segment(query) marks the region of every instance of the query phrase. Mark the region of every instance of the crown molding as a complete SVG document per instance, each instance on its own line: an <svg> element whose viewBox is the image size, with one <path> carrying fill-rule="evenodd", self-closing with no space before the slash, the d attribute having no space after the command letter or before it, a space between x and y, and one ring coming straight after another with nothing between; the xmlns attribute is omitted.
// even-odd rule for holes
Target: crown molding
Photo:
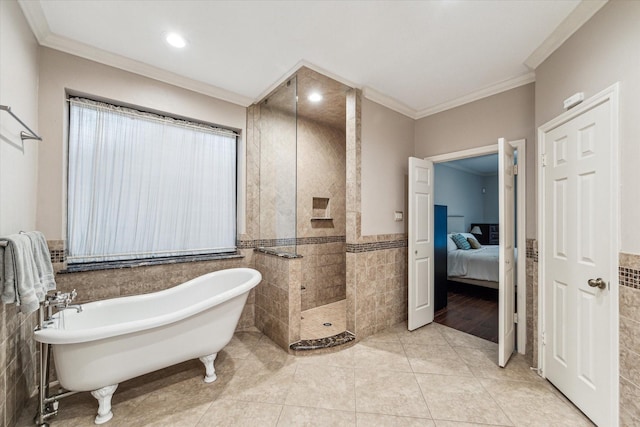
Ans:
<svg viewBox="0 0 640 427"><path fill-rule="evenodd" d="M54 49L180 87L245 107L260 101L283 83L303 66L320 73L350 87L362 89L364 97L381 105L415 120L419 119L521 86L535 81L535 75L533 71L523 75L494 84L461 97L421 110L416 110L396 100L369 87L363 87L305 60L300 61L279 79L254 99L193 79L189 78L119 55L108 52L52 33L45 17L39 0L17 0L39 44ZM606 4L607 0L583 0L546 40L528 57L524 64L531 69L535 69L556 49L601 8Z"/></svg>
<svg viewBox="0 0 640 427"><path fill-rule="evenodd" d="M535 72L529 72L520 76L503 81L489 86L461 97L418 111L415 118L419 119L441 112L481 99L518 87L531 83L535 81Z"/></svg>
<svg viewBox="0 0 640 427"><path fill-rule="evenodd" d="M39 44L42 44L42 42L51 32L43 12L39 1L18 0L18 3L27 21Z"/></svg>
<svg viewBox="0 0 640 427"><path fill-rule="evenodd" d="M18 0L25 16L40 45L100 63L109 66L117 68L212 97L245 107L249 106L253 102L251 98L193 79L176 74L142 62L119 55L73 40L52 33L47 23L39 1Z"/></svg>
<svg viewBox="0 0 640 427"><path fill-rule="evenodd" d="M524 64L531 69L534 70L543 62L572 35L596 13L606 4L608 0L582 0L576 7L560 24L530 56L525 60Z"/></svg>
<svg viewBox="0 0 640 427"><path fill-rule="evenodd" d="M416 118L416 110L400 102L393 98L379 92L369 87L363 87L363 96L368 99L379 104L408 117L415 120Z"/></svg>
<svg viewBox="0 0 640 427"><path fill-rule="evenodd" d="M334 80L349 87L358 89L360 86L336 74L303 59L298 62L271 85L266 88L263 92L254 99L253 103L258 103L268 96L281 85L286 81L291 78L292 75L298 72L300 68L305 67Z"/></svg>

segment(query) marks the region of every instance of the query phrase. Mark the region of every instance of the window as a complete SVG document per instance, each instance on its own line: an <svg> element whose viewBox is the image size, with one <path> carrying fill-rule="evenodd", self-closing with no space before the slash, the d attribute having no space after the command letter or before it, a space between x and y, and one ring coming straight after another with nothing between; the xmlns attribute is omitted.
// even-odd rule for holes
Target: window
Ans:
<svg viewBox="0 0 640 427"><path fill-rule="evenodd" d="M231 131L74 97L70 102L68 189L68 263L79 263L218 253L235 251L236 223L236 155L237 135Z"/></svg>

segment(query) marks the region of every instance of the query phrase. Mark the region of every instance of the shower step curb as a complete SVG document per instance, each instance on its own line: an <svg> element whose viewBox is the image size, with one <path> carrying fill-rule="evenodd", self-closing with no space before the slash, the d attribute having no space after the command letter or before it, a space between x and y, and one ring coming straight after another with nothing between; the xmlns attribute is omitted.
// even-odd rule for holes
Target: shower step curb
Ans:
<svg viewBox="0 0 640 427"><path fill-rule="evenodd" d="M355 335L347 330L338 334L329 337L314 339L301 340L290 345L290 349L294 351L301 351L314 350L334 347L346 344L355 340Z"/></svg>

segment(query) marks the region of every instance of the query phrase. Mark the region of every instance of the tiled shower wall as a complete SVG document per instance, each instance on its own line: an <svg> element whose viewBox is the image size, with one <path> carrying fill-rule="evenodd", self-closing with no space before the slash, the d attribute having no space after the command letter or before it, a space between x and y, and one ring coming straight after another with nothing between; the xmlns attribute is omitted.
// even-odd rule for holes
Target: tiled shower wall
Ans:
<svg viewBox="0 0 640 427"><path fill-rule="evenodd" d="M345 242L335 242L334 243L304 244L297 246L298 254L302 255L301 307L302 311L345 299L346 293Z"/></svg>
<svg viewBox="0 0 640 427"><path fill-rule="evenodd" d="M295 111L290 108L286 101L275 98L269 100L268 105L257 105L252 108L252 124L259 132L252 132L253 137L259 140L259 145L250 140L247 150L258 150L257 156L259 163L254 165L257 169L248 170L261 184L257 193L259 203L253 213L259 216L259 237L264 240L290 238L296 238L295 220L296 212L296 122Z"/></svg>
<svg viewBox="0 0 640 427"><path fill-rule="evenodd" d="M298 121L297 170L297 237L302 238L325 236L345 236L345 201L346 173L345 169L346 145L344 130L331 127L299 116ZM323 209L314 209L313 198L329 200L325 213ZM312 220L313 217L329 216L328 220Z"/></svg>
<svg viewBox="0 0 640 427"><path fill-rule="evenodd" d="M255 326L282 348L287 349L290 344L300 339L300 312L301 258L286 258L255 252L256 269L262 273L262 283L256 288L255 307Z"/></svg>
<svg viewBox="0 0 640 427"><path fill-rule="evenodd" d="M344 242L346 218L345 203L346 182L345 171L346 143L344 130L336 128L298 116L297 177L297 219L298 253L302 255L302 285L304 289L301 295L302 311L330 303L346 298L346 286L345 249ZM326 208L314 206L314 198L328 201ZM317 217L331 218L322 220Z"/></svg>
<svg viewBox="0 0 640 427"><path fill-rule="evenodd" d="M370 243L351 244L347 245L347 307L347 329L355 333L357 338L361 339L385 329L395 324L406 320L407 316L408 291L407 286L407 259L406 236L382 236L366 236L370 240L377 240Z"/></svg>
<svg viewBox="0 0 640 427"><path fill-rule="evenodd" d="M620 426L640 426L640 255L621 253L619 259L619 302L620 322L619 331L620 353Z"/></svg>
<svg viewBox="0 0 640 427"><path fill-rule="evenodd" d="M346 217L345 210L345 131L300 116L292 122L292 112L259 106L253 106L252 117L259 116L258 125L260 129L260 179L269 182L282 184L260 186L260 240L277 245L280 238L297 238L297 252L302 255L303 284L302 309L306 310L345 298L345 264L344 241ZM328 201L325 209L314 208L314 199ZM297 174L291 175L287 167L282 165L297 165ZM284 158L278 153L294 154L294 158ZM296 201L296 212L292 211L290 201ZM295 142L297 137L297 146L290 147L291 140ZM297 127L292 127L292 123L297 123ZM290 193L295 189L295 197Z"/></svg>

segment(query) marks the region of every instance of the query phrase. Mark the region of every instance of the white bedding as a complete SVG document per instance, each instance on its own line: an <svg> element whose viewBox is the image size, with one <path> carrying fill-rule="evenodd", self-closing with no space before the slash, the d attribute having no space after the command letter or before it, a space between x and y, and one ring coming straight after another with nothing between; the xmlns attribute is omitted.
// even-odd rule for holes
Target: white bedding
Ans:
<svg viewBox="0 0 640 427"><path fill-rule="evenodd" d="M499 246L486 245L479 249L474 249L464 250L458 249L448 252L448 256L447 260L448 264L448 276L462 277L472 279L499 282Z"/></svg>

